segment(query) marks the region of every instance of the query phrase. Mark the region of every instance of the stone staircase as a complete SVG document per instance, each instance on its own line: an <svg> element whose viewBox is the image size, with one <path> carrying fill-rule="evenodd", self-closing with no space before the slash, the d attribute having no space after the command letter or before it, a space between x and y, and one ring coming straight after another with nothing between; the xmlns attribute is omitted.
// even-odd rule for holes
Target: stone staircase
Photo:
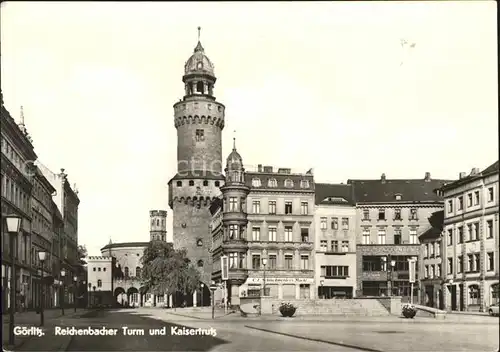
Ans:
<svg viewBox="0 0 500 352"><path fill-rule="evenodd" d="M297 316L306 315L321 315L344 316L389 316L390 314L388 310L376 299L321 299L317 300L287 300L286 302L292 303L297 309L296 314ZM273 302L273 314L279 314L279 306L282 301Z"/></svg>

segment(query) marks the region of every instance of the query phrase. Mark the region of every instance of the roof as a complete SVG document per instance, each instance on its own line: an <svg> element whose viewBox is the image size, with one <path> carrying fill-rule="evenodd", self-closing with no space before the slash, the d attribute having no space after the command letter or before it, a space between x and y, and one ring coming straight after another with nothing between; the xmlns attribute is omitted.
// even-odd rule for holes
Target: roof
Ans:
<svg viewBox="0 0 500 352"><path fill-rule="evenodd" d="M431 214L431 215L428 219L430 226L430 227L423 232L419 237L420 240L435 239L439 238L440 237L443 230L444 215L444 211L440 210Z"/></svg>
<svg viewBox="0 0 500 352"><path fill-rule="evenodd" d="M337 204L354 205L354 198L353 189L352 185L346 184L337 184L315 183L315 205L326 205L330 204L332 205Z"/></svg>
<svg viewBox="0 0 500 352"><path fill-rule="evenodd" d="M499 171L499 161L497 161L482 171L481 173L483 176L487 174L494 173L496 172L497 174Z"/></svg>
<svg viewBox="0 0 500 352"><path fill-rule="evenodd" d="M206 170L188 170L186 171L180 172L175 175L169 182L169 184L174 180L194 179L198 179L202 178L204 179L219 180L223 180L225 179L223 174L221 173L208 171Z"/></svg>
<svg viewBox="0 0 500 352"><path fill-rule="evenodd" d="M209 210L212 216L216 213L218 209L222 208L223 202L223 201L222 197L217 197L212 201L210 205Z"/></svg>
<svg viewBox="0 0 500 352"><path fill-rule="evenodd" d="M442 186L439 190L442 191L450 190L455 188L473 181L474 180L479 179L488 175L496 173L499 173L499 161L496 161L496 162L486 168L482 171L478 173L474 174L470 174L458 180L454 181Z"/></svg>
<svg viewBox="0 0 500 352"><path fill-rule="evenodd" d="M149 242L125 242L123 243L111 243L101 248L101 252L102 251L106 249L120 248L139 247L147 247L149 244Z"/></svg>
<svg viewBox="0 0 500 352"><path fill-rule="evenodd" d="M185 64L185 75L194 74L207 74L214 77L214 66L208 57L205 55L203 46L202 46L200 41L198 41L193 53L190 57Z"/></svg>
<svg viewBox="0 0 500 352"><path fill-rule="evenodd" d="M292 190L306 192L314 192L314 179L312 174L292 174L275 172L271 173L261 172L245 172L245 184L249 187L254 191L261 190L277 191ZM252 186L252 181L255 177L261 180L261 187L256 187ZM277 187L269 187L267 182L271 179L275 179L277 183ZM309 187L305 188L301 187L301 180L309 180ZM285 180L289 179L293 181L293 187L285 187Z"/></svg>
<svg viewBox="0 0 500 352"><path fill-rule="evenodd" d="M435 193L434 190L441 187L445 184L453 181L437 179L388 179L384 180L380 179L374 180L347 180L348 184L352 184L354 188L354 198L357 203L396 203L413 202L441 202L442 198ZM397 196L401 197L399 200Z"/></svg>

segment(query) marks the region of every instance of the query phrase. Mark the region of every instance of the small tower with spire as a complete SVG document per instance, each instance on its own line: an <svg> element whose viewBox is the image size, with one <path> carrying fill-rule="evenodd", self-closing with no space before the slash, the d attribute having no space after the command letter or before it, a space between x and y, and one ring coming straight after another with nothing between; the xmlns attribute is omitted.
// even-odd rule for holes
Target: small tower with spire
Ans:
<svg viewBox="0 0 500 352"><path fill-rule="evenodd" d="M150 241L162 241L167 242L167 230L166 226L167 218L167 211L163 210L150 210Z"/></svg>

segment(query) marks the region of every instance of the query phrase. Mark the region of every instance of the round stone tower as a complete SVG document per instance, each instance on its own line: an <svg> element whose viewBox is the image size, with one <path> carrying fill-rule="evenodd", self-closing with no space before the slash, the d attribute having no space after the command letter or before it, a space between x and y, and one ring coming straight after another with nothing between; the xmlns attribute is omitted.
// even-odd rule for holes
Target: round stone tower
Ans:
<svg viewBox="0 0 500 352"><path fill-rule="evenodd" d="M150 241L167 241L167 231L166 227L167 217L167 211L163 210L150 210Z"/></svg>
<svg viewBox="0 0 500 352"><path fill-rule="evenodd" d="M207 288L211 283L212 262L210 253L211 245L211 234L209 228L211 217L209 210L210 202L220 195L220 188L223 184L224 178L222 174L222 143L221 136L224 125L225 106L217 101L213 94L216 80L213 64L206 55L199 39L192 55L185 64L182 80L184 84L184 97L174 105L174 124L177 130L177 173L169 182L169 204L173 211L173 242L176 249L185 248L188 253L188 257L199 269L204 283Z"/></svg>

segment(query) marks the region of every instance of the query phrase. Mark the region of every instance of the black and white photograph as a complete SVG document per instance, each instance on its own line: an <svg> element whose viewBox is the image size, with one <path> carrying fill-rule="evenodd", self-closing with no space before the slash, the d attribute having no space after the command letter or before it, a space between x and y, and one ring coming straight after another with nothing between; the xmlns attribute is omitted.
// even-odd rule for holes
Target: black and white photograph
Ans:
<svg viewBox="0 0 500 352"><path fill-rule="evenodd" d="M0 4L1 92L1 294L3 351L190 351L223 352L311 351L360 352L498 352L500 323L498 40L496 1L328 1L211 2L5 1Z"/></svg>

